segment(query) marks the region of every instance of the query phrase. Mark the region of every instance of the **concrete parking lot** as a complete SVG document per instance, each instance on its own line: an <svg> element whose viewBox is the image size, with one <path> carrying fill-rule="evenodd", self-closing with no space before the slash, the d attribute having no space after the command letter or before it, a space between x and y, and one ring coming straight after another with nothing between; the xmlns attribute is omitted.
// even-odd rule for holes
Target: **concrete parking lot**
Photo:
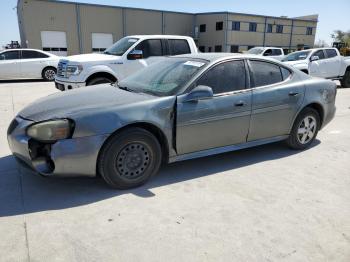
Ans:
<svg viewBox="0 0 350 262"><path fill-rule="evenodd" d="M43 178L16 164L7 145L6 130L9 123L19 110L36 99L56 92L53 83L20 81L16 82L0 82L0 261L318 261L350 262L350 89L338 89L336 118L318 134L318 138L310 149L301 152L289 150L283 143L278 143L225 154L177 163L163 167L159 175L143 187L125 191L109 189L101 179L76 178L72 179Z"/></svg>

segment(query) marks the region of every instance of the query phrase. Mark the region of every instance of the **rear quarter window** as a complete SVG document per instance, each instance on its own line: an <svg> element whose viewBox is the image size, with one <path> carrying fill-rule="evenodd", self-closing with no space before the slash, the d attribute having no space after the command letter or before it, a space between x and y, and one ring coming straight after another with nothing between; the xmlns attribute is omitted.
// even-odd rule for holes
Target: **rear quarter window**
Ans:
<svg viewBox="0 0 350 262"><path fill-rule="evenodd" d="M337 56L337 52L333 49L326 49L326 53L328 58L336 57Z"/></svg>
<svg viewBox="0 0 350 262"><path fill-rule="evenodd" d="M250 62L250 66L252 77L254 87L264 86L274 84L280 82L284 81L283 80L281 69L279 66L274 64L262 61L257 61L251 60Z"/></svg>

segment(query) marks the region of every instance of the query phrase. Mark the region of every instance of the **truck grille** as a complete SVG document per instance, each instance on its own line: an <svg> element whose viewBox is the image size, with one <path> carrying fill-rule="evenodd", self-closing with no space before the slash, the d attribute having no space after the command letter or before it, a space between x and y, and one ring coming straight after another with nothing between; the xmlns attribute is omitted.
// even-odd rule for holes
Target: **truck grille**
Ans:
<svg viewBox="0 0 350 262"><path fill-rule="evenodd" d="M66 70L68 62L67 60L60 60L58 64L57 73L57 75L58 77L67 78Z"/></svg>

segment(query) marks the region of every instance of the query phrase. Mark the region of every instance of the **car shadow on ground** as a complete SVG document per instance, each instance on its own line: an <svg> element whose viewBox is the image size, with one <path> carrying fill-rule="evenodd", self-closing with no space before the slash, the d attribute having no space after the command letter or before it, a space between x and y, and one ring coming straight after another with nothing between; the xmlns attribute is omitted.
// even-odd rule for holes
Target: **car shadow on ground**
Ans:
<svg viewBox="0 0 350 262"><path fill-rule="evenodd" d="M89 204L125 194L133 194L140 197L146 198L155 196L152 189L202 177L259 163L291 156L300 152L287 148L284 143L276 143L267 145L191 160L166 165L162 167L159 174L143 186L129 190L115 190L107 186L101 178L52 178L42 177L29 170L16 162L12 156L8 156L0 158L0 217L17 215L50 210L57 210ZM311 148L320 144L320 140L315 140Z"/></svg>

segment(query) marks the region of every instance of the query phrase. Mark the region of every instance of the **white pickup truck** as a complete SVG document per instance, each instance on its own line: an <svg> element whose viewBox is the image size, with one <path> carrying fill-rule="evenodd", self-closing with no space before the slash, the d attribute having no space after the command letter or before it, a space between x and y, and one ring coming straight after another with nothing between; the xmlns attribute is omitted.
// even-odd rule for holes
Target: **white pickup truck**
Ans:
<svg viewBox="0 0 350 262"><path fill-rule="evenodd" d="M282 61L312 76L320 77L335 80L340 80L342 86L345 87L350 88L350 57L344 57L340 55L339 51L335 48L314 48L316 49L311 49L299 51L291 53L285 57Z"/></svg>
<svg viewBox="0 0 350 262"><path fill-rule="evenodd" d="M104 83L111 83L119 81L132 73L137 71L155 61L154 57L170 55L176 55L190 53L197 53L198 50L194 41L191 37L170 35L134 35L132 36L124 37L108 48L102 53L95 53L70 56L59 61L55 82L56 88L62 91L89 85L94 85Z"/></svg>
<svg viewBox="0 0 350 262"><path fill-rule="evenodd" d="M281 61L285 56L284 51L282 48L274 47L254 47L245 52L245 53L250 54L252 54L260 56L265 56Z"/></svg>

